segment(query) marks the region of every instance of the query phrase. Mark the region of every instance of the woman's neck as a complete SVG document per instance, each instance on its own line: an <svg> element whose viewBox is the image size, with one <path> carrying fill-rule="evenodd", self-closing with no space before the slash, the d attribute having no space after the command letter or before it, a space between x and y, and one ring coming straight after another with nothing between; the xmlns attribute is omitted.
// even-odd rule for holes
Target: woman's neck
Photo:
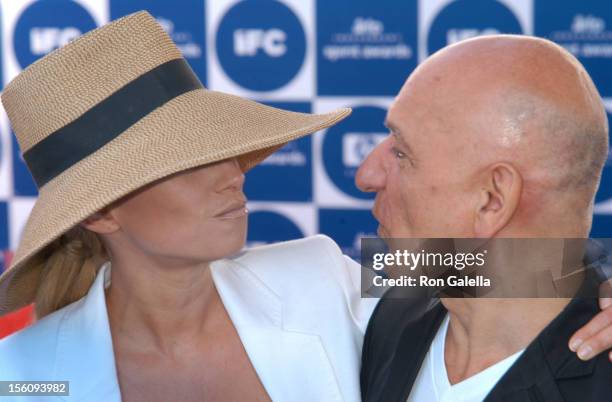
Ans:
<svg viewBox="0 0 612 402"><path fill-rule="evenodd" d="M114 338L119 339L124 347L128 347L132 350L153 351L166 355L180 354L181 344L191 344L201 339L209 327L207 317L211 316L220 303L208 264L184 264L161 267L151 263L145 264L124 264L120 261L113 260L111 267L111 284L106 291L106 301L111 328Z"/></svg>

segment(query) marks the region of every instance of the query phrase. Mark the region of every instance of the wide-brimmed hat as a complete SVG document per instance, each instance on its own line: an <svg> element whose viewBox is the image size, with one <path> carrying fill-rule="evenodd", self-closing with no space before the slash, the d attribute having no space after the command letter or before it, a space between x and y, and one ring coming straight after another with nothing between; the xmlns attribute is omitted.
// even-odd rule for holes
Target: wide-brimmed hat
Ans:
<svg viewBox="0 0 612 402"><path fill-rule="evenodd" d="M64 233L92 214L142 186L180 171L236 156L244 172L288 142L332 125L350 114L350 109L341 109L325 114L308 114L286 111L204 88L168 35L148 12L139 12L122 18L89 32L32 64L8 84L2 94L2 101L10 120L25 162L39 190L38 198L26 223L10 267L0 278L0 315L17 309L32 302L40 281L40 272L25 263Z"/></svg>

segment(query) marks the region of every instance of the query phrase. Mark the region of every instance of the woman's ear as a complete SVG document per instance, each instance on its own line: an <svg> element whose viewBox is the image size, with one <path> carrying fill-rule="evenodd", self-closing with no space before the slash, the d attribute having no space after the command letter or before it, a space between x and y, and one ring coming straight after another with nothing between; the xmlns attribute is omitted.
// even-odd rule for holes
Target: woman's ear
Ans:
<svg viewBox="0 0 612 402"><path fill-rule="evenodd" d="M116 231L121 227L114 217L111 211L107 209L104 209L89 216L79 223L79 225L89 230L99 234L108 234L112 233Z"/></svg>
<svg viewBox="0 0 612 402"><path fill-rule="evenodd" d="M508 163L498 163L488 168L485 174L479 196L474 224L474 230L477 237L488 238L493 236L508 224L519 205L522 188L522 177L516 168L512 165Z"/></svg>

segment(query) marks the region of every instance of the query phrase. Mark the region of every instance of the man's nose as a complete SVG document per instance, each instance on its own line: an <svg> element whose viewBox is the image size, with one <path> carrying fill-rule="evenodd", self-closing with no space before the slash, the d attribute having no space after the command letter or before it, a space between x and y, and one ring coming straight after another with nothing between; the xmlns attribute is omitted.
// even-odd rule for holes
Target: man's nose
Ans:
<svg viewBox="0 0 612 402"><path fill-rule="evenodd" d="M219 190L222 191L228 189L230 189L242 191L245 179L245 176L241 168L237 158L231 158L221 162L218 168L222 169L223 174L221 175L222 179L219 184Z"/></svg>
<svg viewBox="0 0 612 402"><path fill-rule="evenodd" d="M386 177L386 172L384 168L382 154L384 146L383 142L373 149L362 163L357 172L355 180L356 185L362 192L374 192L379 191L384 188Z"/></svg>

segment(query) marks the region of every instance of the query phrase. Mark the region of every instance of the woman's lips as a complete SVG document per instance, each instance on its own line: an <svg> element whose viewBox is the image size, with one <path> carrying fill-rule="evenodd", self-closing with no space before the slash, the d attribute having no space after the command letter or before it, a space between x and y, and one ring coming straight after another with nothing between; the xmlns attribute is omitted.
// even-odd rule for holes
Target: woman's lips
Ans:
<svg viewBox="0 0 612 402"><path fill-rule="evenodd" d="M240 203L238 204L234 204L218 214L214 217L221 219L233 219L244 216L248 213L245 203Z"/></svg>

